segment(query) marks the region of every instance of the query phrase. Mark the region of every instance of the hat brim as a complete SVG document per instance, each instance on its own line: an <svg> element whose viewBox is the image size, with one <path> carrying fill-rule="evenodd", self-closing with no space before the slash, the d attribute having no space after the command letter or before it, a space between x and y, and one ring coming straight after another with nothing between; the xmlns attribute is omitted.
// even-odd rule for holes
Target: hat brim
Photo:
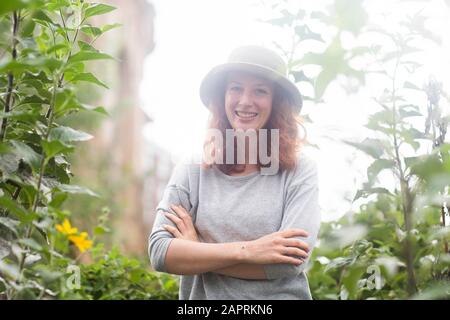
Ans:
<svg viewBox="0 0 450 320"><path fill-rule="evenodd" d="M245 71L265 78L273 81L278 84L281 88L285 90L290 100L292 106L296 112L300 113L303 103L301 94L296 85L283 75L275 72L273 70L260 65L247 63L233 62L235 63L226 63L218 65L211 69L203 79L200 86L200 95L202 103L209 108L211 98L213 93L217 90L219 83L224 80L224 76L231 71Z"/></svg>

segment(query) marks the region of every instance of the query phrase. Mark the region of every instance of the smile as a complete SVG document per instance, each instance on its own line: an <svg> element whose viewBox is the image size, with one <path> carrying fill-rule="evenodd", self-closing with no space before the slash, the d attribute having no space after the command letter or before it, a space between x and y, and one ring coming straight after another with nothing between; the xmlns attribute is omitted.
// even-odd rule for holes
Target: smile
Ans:
<svg viewBox="0 0 450 320"><path fill-rule="evenodd" d="M249 112L239 111L235 110L235 114L241 119L250 120L256 118L258 115L258 113L253 112Z"/></svg>

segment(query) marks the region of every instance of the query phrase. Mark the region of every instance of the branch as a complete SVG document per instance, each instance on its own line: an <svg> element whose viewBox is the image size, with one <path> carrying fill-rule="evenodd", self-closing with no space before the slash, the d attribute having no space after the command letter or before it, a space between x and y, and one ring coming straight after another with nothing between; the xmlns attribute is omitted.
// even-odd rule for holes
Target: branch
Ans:
<svg viewBox="0 0 450 320"><path fill-rule="evenodd" d="M13 25L12 27L13 31L12 48L12 59L15 60L17 59L17 51L16 47L17 43L17 33L19 25L19 21L20 17L17 11L14 11L12 17L13 21ZM12 98L11 100L14 83L14 77L12 72L8 72L8 81L7 94L6 99L4 103L4 112L7 113L11 110ZM5 140L8 118L4 117L2 123L0 131L0 142Z"/></svg>
<svg viewBox="0 0 450 320"><path fill-rule="evenodd" d="M50 116L48 125L44 140L47 141L49 136L52 125L54 114L54 109L56 101L57 81L59 75L54 75L53 87L51 103L49 108ZM39 202L39 198L42 181L45 170L45 167L47 162L45 156L43 156L40 163L40 169L38 181L37 186L36 195L32 208L32 212L35 212L37 208ZM23 254L19 264L19 279L22 279L24 269L24 265L27 254L27 250L24 250L24 254ZM30 224L27 229L26 234L26 238L30 238L33 230L33 224Z"/></svg>
<svg viewBox="0 0 450 320"><path fill-rule="evenodd" d="M413 198L409 186L408 181L405 177L399 151L400 144L398 143L397 136L397 128L395 91L396 93L395 82L398 68L400 61L400 56L398 56L396 62L392 82L392 90L393 118L394 140L395 155L400 177L400 187L402 198L402 207L405 223L406 232L405 249L407 264L407 290L409 295L411 296L416 293L417 289L414 268L414 260L411 241L412 219L412 206Z"/></svg>

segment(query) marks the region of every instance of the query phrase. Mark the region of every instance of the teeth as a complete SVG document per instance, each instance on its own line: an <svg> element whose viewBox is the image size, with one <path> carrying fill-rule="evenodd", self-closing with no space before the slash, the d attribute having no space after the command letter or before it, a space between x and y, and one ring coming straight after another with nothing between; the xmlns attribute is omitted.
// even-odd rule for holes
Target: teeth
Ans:
<svg viewBox="0 0 450 320"><path fill-rule="evenodd" d="M257 113L249 112L236 111L236 113L239 117L246 118L250 118L254 117L258 115Z"/></svg>

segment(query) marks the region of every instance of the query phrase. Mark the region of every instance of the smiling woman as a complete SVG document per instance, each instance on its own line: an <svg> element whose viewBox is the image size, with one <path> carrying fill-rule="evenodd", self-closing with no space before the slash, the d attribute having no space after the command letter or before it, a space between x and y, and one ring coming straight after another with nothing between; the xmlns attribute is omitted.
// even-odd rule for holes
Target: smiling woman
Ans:
<svg viewBox="0 0 450 320"><path fill-rule="evenodd" d="M264 165L258 154L256 163L249 162L251 150L246 144L234 144L235 136L231 136L234 150L240 151L245 150L245 163L239 163L236 156L226 157L226 148L230 141L221 146L215 140L206 142L203 156L210 150L222 154L211 164L197 162L195 156L179 163L174 171L157 208L157 214L149 242L149 254L152 265L156 270L181 275L180 299L312 299L304 269L316 241L320 223L320 212L318 204L318 184L316 163L299 152L303 142L298 135L299 113L302 106L301 96L297 88L286 76L286 64L274 51L258 46L244 46L236 49L232 52L227 63L215 67L205 77L200 88L200 94L203 102L211 112L210 128L218 130L224 139L230 138L226 130L246 132L268 130L267 140L259 138L258 148L262 147L271 155L279 155L270 159L270 163L279 162L275 173L263 174ZM274 141L271 130L276 131L279 139ZM212 142L213 149L206 148Z"/></svg>
<svg viewBox="0 0 450 320"><path fill-rule="evenodd" d="M227 80L225 99L225 109L227 117L232 127L245 130L250 129L260 129L267 123L272 109L273 91L273 85L270 81L263 79L262 84L260 78L244 72L233 72L228 75Z"/></svg>

